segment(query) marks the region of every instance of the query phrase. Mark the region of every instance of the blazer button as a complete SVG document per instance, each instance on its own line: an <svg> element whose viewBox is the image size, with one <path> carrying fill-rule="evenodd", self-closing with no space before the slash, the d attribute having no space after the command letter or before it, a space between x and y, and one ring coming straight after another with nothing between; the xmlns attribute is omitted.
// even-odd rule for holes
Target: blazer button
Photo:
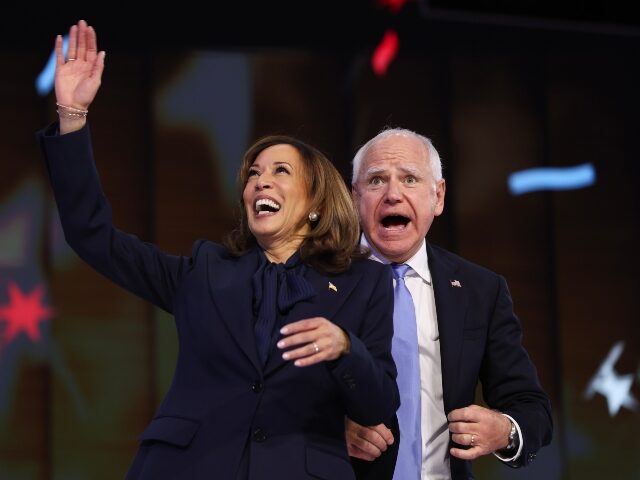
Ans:
<svg viewBox="0 0 640 480"><path fill-rule="evenodd" d="M251 386L251 390L256 394L262 392L263 388L263 384L259 381L255 381Z"/></svg>
<svg viewBox="0 0 640 480"><path fill-rule="evenodd" d="M263 430L259 428L253 431L252 437L254 441L260 443L265 441L267 437Z"/></svg>
<svg viewBox="0 0 640 480"><path fill-rule="evenodd" d="M355 389L355 382L352 376L349 372L344 372L341 377L348 389L351 390Z"/></svg>

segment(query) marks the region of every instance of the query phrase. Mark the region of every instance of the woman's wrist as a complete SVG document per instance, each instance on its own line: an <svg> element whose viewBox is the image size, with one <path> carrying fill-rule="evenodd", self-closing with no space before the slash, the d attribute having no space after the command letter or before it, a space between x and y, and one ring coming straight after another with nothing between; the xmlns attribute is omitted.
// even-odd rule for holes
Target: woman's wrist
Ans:
<svg viewBox="0 0 640 480"><path fill-rule="evenodd" d="M59 119L59 133L62 135L74 132L79 130L83 128L86 123L86 118L68 118L60 116Z"/></svg>
<svg viewBox="0 0 640 480"><path fill-rule="evenodd" d="M60 126L60 134L70 133L81 129L86 123L86 118L88 113L88 109L83 109L59 103L56 103Z"/></svg>

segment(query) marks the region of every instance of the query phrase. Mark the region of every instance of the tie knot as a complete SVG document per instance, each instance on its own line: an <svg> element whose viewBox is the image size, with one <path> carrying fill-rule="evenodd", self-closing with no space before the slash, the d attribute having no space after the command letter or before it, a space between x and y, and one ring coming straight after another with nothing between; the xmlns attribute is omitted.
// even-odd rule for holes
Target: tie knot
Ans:
<svg viewBox="0 0 640 480"><path fill-rule="evenodd" d="M405 276L407 272L411 267L409 265L405 264L391 264L394 277L396 280L400 279L404 279Z"/></svg>

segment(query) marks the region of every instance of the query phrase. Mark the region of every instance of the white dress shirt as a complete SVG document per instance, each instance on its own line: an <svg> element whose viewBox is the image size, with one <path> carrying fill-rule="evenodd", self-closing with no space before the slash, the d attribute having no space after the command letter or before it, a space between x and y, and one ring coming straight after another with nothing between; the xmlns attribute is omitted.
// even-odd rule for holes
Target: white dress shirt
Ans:
<svg viewBox="0 0 640 480"><path fill-rule="evenodd" d="M425 243L414 256L404 263L411 267L405 277L405 283L411 294L415 307L418 339L421 385L422 480L451 480L448 445L449 441L448 423L444 410L439 335L434 295ZM389 263L368 244L364 236L362 236L362 244L371 250L371 258L382 263Z"/></svg>
<svg viewBox="0 0 640 480"><path fill-rule="evenodd" d="M411 294L415 307L419 352L420 357L421 399L422 468L421 480L451 480L448 423L444 408L439 333L434 292L429 267L425 240L421 248L405 263L411 267L405 277L405 283ZM370 258L383 263L390 263L369 245L363 234L360 243L371 250ZM511 461L519 457L522 447L522 439L519 425L511 417L506 416L515 423L518 435L521 441L516 453L512 458L506 458L496 455L500 460Z"/></svg>

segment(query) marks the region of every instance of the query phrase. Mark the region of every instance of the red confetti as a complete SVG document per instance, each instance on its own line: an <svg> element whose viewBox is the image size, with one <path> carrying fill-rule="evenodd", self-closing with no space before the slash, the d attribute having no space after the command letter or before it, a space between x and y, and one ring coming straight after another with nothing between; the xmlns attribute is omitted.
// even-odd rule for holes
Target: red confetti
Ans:
<svg viewBox="0 0 640 480"><path fill-rule="evenodd" d="M394 30L387 30L385 33L383 38L373 53L371 59L372 68L376 75L381 77L385 74L390 64L397 54L399 47L399 38L397 34Z"/></svg>
<svg viewBox="0 0 640 480"><path fill-rule="evenodd" d="M406 2L408 0L377 0L377 3L378 7L383 8L388 7L391 11L394 14L398 12Z"/></svg>

